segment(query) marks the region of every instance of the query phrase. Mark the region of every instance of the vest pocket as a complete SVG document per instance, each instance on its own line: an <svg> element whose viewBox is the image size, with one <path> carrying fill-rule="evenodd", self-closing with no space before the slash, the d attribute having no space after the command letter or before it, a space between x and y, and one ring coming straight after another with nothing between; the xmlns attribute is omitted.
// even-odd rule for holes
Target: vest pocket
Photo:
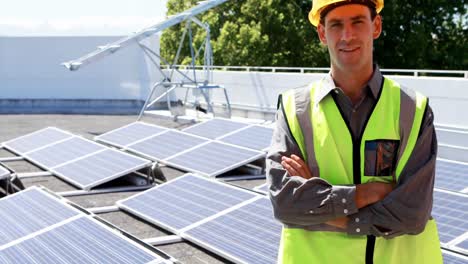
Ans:
<svg viewBox="0 0 468 264"><path fill-rule="evenodd" d="M365 176L389 176L394 175L396 167L396 163L399 145L400 141L396 140L378 139L379 140L365 141L365 150L364 173Z"/></svg>

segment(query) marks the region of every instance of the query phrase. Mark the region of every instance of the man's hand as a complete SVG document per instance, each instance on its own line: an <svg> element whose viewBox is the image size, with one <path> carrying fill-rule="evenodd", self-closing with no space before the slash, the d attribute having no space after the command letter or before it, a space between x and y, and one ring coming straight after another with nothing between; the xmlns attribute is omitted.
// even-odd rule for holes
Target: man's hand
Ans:
<svg viewBox="0 0 468 264"><path fill-rule="evenodd" d="M285 156L282 157L282 161L281 164L286 171L292 176L299 176L306 179L309 179L313 177L312 173L311 173L309 168L301 158L296 155L292 154L290 158Z"/></svg>
<svg viewBox="0 0 468 264"><path fill-rule="evenodd" d="M347 227L348 222L349 218L347 217L341 217L339 218L338 218L325 222L326 224L332 226L343 229L346 229Z"/></svg>
<svg viewBox="0 0 468 264"><path fill-rule="evenodd" d="M364 207L382 200L393 190L393 184L377 182L368 183L356 185L356 193L355 197L356 205L359 209Z"/></svg>

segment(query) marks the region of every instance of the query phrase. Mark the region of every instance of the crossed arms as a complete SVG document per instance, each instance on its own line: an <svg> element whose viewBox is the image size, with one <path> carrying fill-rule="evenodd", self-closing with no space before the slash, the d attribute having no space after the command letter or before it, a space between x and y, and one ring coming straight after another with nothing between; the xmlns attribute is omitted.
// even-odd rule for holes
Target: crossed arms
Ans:
<svg viewBox="0 0 468 264"><path fill-rule="evenodd" d="M352 235L369 235L382 236L388 238L406 234L417 234L423 231L432 209L432 197L435 173L434 172L436 158L437 144L433 124L433 117L431 109L427 110L423 121L423 125L414 150L403 171L396 186L383 183L371 183L352 185L330 185L319 172L319 168L312 168L302 160L299 148L290 134L280 110L277 115L277 126L274 133L271 147L267 157L267 175L270 186L270 197L274 209L275 217L289 227L295 227L315 231L327 231L346 232Z"/></svg>

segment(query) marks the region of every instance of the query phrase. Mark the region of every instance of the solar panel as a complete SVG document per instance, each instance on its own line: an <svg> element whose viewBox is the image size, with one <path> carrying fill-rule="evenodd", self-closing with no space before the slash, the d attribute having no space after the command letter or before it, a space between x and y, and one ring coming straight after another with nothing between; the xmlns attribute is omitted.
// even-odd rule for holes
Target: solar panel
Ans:
<svg viewBox="0 0 468 264"><path fill-rule="evenodd" d="M83 189L88 190L102 183L112 180L129 173L148 166L152 163L147 160L112 149L107 149L105 150L70 162L51 169L52 172L67 181Z"/></svg>
<svg viewBox="0 0 468 264"><path fill-rule="evenodd" d="M6 169L4 167L0 166L0 179L2 179L10 175L10 172Z"/></svg>
<svg viewBox="0 0 468 264"><path fill-rule="evenodd" d="M140 140L157 134L167 130L166 128L154 125L141 122L135 122L128 125L108 132L99 136L95 137L95 140L107 143L114 146L123 147L136 142Z"/></svg>
<svg viewBox="0 0 468 264"><path fill-rule="evenodd" d="M215 252L237 263L276 263L282 226L279 222L274 219L271 203L267 198L259 197L252 201L232 210L228 210L220 215L201 224L191 228L181 234L183 237L206 248Z"/></svg>
<svg viewBox="0 0 468 264"><path fill-rule="evenodd" d="M255 125L237 131L222 137L217 140L235 145L244 147L252 149L261 150L265 151L270 146L273 133L273 129L266 127Z"/></svg>
<svg viewBox="0 0 468 264"><path fill-rule="evenodd" d="M265 183L263 184L258 186L254 188L254 190L262 193L267 194L268 192L268 187L267 183Z"/></svg>
<svg viewBox="0 0 468 264"><path fill-rule="evenodd" d="M266 153L217 142L209 142L175 156L164 161L166 164L186 171L195 172L208 176L214 177L228 171L258 159L266 155L264 154Z"/></svg>
<svg viewBox="0 0 468 264"><path fill-rule="evenodd" d="M58 143L55 143L39 149L28 153L23 155L28 159L41 166L47 169L84 156L99 151L106 149L105 147L83 138L74 136Z"/></svg>
<svg viewBox="0 0 468 264"><path fill-rule="evenodd" d="M169 130L158 135L136 143L131 145L126 149L149 158L153 160L159 161L170 157L181 152L206 142L209 140L203 138L178 131L174 130Z"/></svg>
<svg viewBox="0 0 468 264"><path fill-rule="evenodd" d="M222 136L242 128L248 126L248 124L237 122L231 120L225 119L216 118L192 126L185 129L182 131L192 134L200 136L211 139L215 139Z"/></svg>
<svg viewBox="0 0 468 264"><path fill-rule="evenodd" d="M42 263L46 264L55 263L150 263L166 263L162 258L150 251L140 246L121 235L119 235L103 225L93 220L89 217L80 217L37 235L9 246L0 251L0 263Z"/></svg>
<svg viewBox="0 0 468 264"><path fill-rule="evenodd" d="M18 154L23 154L27 152L50 144L56 142L60 141L73 136L73 135L67 132L57 129L58 128L49 127L11 140L3 143L4 147Z"/></svg>
<svg viewBox="0 0 468 264"><path fill-rule="evenodd" d="M240 203L249 199L253 198L255 194L238 188L212 180L190 174L187 174L183 176L121 201L116 203L119 207L148 221L163 227L175 233L179 230Z"/></svg>
<svg viewBox="0 0 468 264"><path fill-rule="evenodd" d="M66 204L44 191L36 187L31 187L25 190L6 197L0 200L0 246L29 234L51 226L79 214L79 211Z"/></svg>
<svg viewBox="0 0 468 264"><path fill-rule="evenodd" d="M468 231L468 222L465 220L468 219L468 197L467 195L452 193L435 189L434 192L434 202L432 214L437 221L440 241L444 245Z"/></svg>
<svg viewBox="0 0 468 264"><path fill-rule="evenodd" d="M467 235L465 239L455 245L455 247L456 247L462 250L460 250L460 251L466 254L468 254L468 235ZM466 233L468 234L468 232Z"/></svg>
<svg viewBox="0 0 468 264"><path fill-rule="evenodd" d="M463 255L443 250L443 263L446 264L467 264L468 262L468 257Z"/></svg>
<svg viewBox="0 0 468 264"><path fill-rule="evenodd" d="M468 164L453 161L443 160L438 159L436 165L436 174L435 187L460 192L468 188Z"/></svg>

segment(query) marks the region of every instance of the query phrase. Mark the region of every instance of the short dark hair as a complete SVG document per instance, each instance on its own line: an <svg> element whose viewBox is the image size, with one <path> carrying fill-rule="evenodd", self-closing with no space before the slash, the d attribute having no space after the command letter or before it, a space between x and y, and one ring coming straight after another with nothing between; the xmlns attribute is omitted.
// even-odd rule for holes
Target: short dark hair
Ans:
<svg viewBox="0 0 468 264"><path fill-rule="evenodd" d="M357 0L353 1L352 0L350 1L344 1L332 4L324 8L320 13L320 21L319 23L323 25L325 24L325 18L328 13L334 9L340 6L346 5L352 3L360 4L364 5L368 7L370 11L371 19L373 21L377 15L376 4L372 1L361 1Z"/></svg>

